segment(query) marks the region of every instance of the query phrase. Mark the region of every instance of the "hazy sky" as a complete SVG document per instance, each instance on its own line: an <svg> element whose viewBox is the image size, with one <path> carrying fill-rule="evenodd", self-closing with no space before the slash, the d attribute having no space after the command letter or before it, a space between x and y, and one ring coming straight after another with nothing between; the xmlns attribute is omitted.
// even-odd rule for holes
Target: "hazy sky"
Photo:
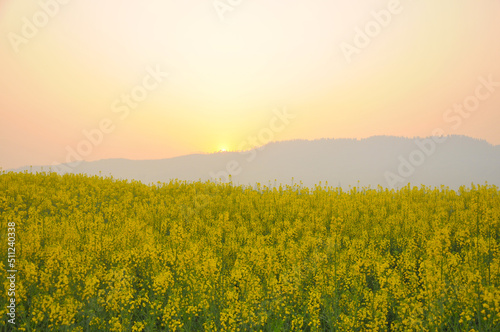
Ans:
<svg viewBox="0 0 500 332"><path fill-rule="evenodd" d="M191 1L151 0L138 1L110 0L53 0L25 1L3 0L0 5L0 167L6 168L63 162L70 158L68 151L75 151L87 161L108 158L153 159L251 146L249 135L258 144L273 140L332 138L362 138L375 135L428 136L438 127L446 134L463 134L500 144L500 82L500 46L500 0L359 1L293 0L195 0ZM283 121L275 115L285 109L295 117Z"/></svg>

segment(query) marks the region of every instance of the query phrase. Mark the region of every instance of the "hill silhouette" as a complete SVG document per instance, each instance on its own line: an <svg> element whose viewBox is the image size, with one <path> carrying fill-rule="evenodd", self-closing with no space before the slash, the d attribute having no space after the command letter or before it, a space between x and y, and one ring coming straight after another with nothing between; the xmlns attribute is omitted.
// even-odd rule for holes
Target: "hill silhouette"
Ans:
<svg viewBox="0 0 500 332"><path fill-rule="evenodd" d="M461 185L480 184L487 183L500 186L500 146L494 146L485 141L463 136L449 136L442 142L442 138L435 137L421 138L408 138L388 136L375 136L365 139L332 139L283 141L270 143L258 149L239 152L222 152L210 154L196 154L158 160L139 160L113 159L48 166L25 167L14 170L35 172L51 170L61 174L68 173L84 173L90 175L112 176L115 178L137 180L147 184L177 179L190 181L209 180L229 182L229 173L234 184L253 185L258 182L264 185L289 184L302 182L303 185L312 187L320 182L333 186L342 186L345 190L350 186L362 186L400 188L409 183L413 185L448 186L452 189L458 189Z"/></svg>

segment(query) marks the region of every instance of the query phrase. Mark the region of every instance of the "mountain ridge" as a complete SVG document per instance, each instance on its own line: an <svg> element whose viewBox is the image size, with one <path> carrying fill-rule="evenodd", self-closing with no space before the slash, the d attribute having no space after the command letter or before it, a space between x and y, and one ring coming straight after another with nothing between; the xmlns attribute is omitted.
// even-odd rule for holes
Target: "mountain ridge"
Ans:
<svg viewBox="0 0 500 332"><path fill-rule="evenodd" d="M264 184L290 184L292 177L297 184L301 181L304 186L312 187L320 182L335 185L340 184L346 189L350 186L361 186L398 188L410 183L414 185L440 186L444 185L456 190L462 185L490 183L500 187L500 145L494 145L484 140L458 135L443 137L418 137L410 138L380 135L361 139L339 139L295 140L272 142L258 148L237 152L233 151L204 154L199 153L162 159L134 160L123 158L115 158L68 163L52 166L27 166L6 171L24 172L54 171L59 174L72 173L81 173L92 175L112 176L119 179L137 180L147 184L159 182L167 182L173 179L192 181L215 181L228 182L230 173L233 183L252 186L258 182Z"/></svg>

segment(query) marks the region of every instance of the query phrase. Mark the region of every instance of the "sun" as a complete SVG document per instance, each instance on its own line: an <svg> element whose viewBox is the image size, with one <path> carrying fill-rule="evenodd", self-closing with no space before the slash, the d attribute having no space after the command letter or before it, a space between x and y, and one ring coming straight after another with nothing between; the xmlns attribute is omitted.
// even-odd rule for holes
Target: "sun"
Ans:
<svg viewBox="0 0 500 332"><path fill-rule="evenodd" d="M228 146L226 145L219 145L218 150L217 148L217 152L228 152L229 150Z"/></svg>

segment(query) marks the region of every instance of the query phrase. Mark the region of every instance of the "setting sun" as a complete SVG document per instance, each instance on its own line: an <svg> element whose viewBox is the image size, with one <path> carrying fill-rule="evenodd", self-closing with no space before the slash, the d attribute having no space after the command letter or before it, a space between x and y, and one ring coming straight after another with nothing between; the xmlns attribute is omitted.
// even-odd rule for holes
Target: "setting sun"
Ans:
<svg viewBox="0 0 500 332"><path fill-rule="evenodd" d="M0 256L5 274L0 299L0 330L41 331L376 331L500 331L500 85L500 0L374 0L370 1L166 0L38 0L32 1L0 0L0 239Z"/></svg>
<svg viewBox="0 0 500 332"><path fill-rule="evenodd" d="M478 77L491 77L495 83L500 72L498 61L500 45L492 31L499 31L499 2L404 1L387 17L387 1L376 1L361 5L335 1L289 2L248 2L241 6L215 7L208 1L183 2L153 0L144 2L109 0L104 4L98 0L64 2L58 0L31 2L9 0L1 2L0 32L4 37L0 43L0 90L5 91L0 101L0 168L14 168L32 164L57 164L67 162L69 151L82 150L78 158L93 161L110 158L149 159L169 158L198 152L245 150L274 141L329 138L365 138L375 135L429 136L434 128L445 126L448 133L485 139L492 144L499 144L500 136L497 129L500 94L494 93L464 125L450 128L448 120L456 119L457 113L442 117L449 106L464 99L475 87ZM104 118L105 130L101 144L86 145L83 131L95 133ZM286 107L297 121L273 120L273 109ZM365 30L370 27L381 28L366 35ZM390 22L380 25L381 16ZM471 27L460 23L479 22ZM220 142L231 146L219 147Z"/></svg>

